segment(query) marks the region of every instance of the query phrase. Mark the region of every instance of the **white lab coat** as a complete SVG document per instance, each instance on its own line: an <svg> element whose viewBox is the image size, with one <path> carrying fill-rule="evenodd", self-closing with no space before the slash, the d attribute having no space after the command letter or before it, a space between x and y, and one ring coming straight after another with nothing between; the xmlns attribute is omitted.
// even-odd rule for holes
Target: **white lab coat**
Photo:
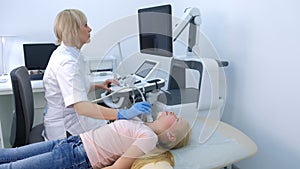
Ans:
<svg viewBox="0 0 300 169"><path fill-rule="evenodd" d="M78 115L73 107L73 104L82 101L88 101L87 95L90 88L90 84L87 67L83 57L80 53L80 50L74 47L67 46L62 43L53 53L50 59L43 78L45 90L45 98L47 102L47 107L44 114L45 138L48 140L66 138L66 130L73 135L77 135L86 131L106 124L106 120L98 120Z"/></svg>

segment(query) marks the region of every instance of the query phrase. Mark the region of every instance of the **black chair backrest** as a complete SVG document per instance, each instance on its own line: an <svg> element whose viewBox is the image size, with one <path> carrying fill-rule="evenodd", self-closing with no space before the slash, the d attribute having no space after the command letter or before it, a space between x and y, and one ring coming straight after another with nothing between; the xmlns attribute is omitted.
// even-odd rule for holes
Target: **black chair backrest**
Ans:
<svg viewBox="0 0 300 169"><path fill-rule="evenodd" d="M13 147L17 147L19 146L26 145L28 142L31 129L33 124L34 116L34 106L32 88L27 68L23 66L13 69L10 74L11 78L13 92L15 104L15 116L13 120L13 123L11 135L11 140L10 140Z"/></svg>

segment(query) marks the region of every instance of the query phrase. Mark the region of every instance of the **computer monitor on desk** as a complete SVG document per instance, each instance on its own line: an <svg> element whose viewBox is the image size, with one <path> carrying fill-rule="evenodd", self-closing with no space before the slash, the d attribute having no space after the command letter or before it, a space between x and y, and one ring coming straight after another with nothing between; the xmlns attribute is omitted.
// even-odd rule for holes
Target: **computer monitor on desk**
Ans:
<svg viewBox="0 0 300 169"><path fill-rule="evenodd" d="M52 53L57 47L58 46L52 43L37 43L35 44L23 44L23 48L24 54L25 65L29 71L31 80L42 80L44 72L45 68L46 70L47 65Z"/></svg>

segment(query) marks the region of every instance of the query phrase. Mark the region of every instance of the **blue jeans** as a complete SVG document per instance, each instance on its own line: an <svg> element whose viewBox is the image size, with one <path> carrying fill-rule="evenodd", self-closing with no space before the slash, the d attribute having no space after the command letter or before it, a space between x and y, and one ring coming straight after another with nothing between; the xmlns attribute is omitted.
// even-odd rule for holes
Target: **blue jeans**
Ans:
<svg viewBox="0 0 300 169"><path fill-rule="evenodd" d="M60 140L50 141L41 142L20 147L16 148L8 148L0 149L0 169L63 169L61 168L68 169L70 168L75 169L79 168L85 169L92 168L84 148L81 140L79 136L72 136L65 139Z"/></svg>

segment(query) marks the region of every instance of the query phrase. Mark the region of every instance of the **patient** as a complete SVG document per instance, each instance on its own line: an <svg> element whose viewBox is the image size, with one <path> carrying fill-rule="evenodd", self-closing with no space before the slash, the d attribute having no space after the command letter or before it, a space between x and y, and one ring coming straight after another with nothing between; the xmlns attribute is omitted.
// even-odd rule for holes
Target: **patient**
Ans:
<svg viewBox="0 0 300 169"><path fill-rule="evenodd" d="M118 120L105 126L84 133L79 136L73 136L63 139L43 142L32 144L17 148L10 148L0 149L0 169L7 168L11 168L15 169L20 168L29 168L33 169L38 168L94 168L117 169L130 169L131 166L136 159L142 157L143 155L153 153L157 149L166 151L170 149L183 147L189 143L190 135L190 128L188 122L182 118L177 116L172 112L160 112L158 115L156 120L150 123L145 123L139 120Z"/></svg>

